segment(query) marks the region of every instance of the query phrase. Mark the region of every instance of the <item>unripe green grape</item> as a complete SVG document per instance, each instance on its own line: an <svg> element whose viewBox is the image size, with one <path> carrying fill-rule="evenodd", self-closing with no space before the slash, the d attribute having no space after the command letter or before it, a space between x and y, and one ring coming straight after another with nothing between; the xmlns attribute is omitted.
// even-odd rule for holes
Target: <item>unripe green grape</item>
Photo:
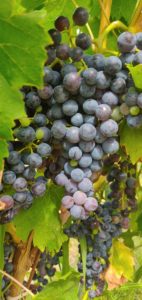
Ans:
<svg viewBox="0 0 142 300"><path fill-rule="evenodd" d="M41 112L42 110L42 106L41 105L37 107L36 112Z"/></svg>
<svg viewBox="0 0 142 300"><path fill-rule="evenodd" d="M71 168L72 167L76 167L78 164L79 163L75 160L71 160L70 163Z"/></svg>
<svg viewBox="0 0 142 300"><path fill-rule="evenodd" d="M41 129L37 129L36 134L36 138L39 140L43 138L44 137L44 133Z"/></svg>
<svg viewBox="0 0 142 300"><path fill-rule="evenodd" d="M31 120L27 117L23 118L22 118L19 120L22 126L25 127L29 126L31 122Z"/></svg>
<svg viewBox="0 0 142 300"><path fill-rule="evenodd" d="M111 115L112 119L115 119L113 120L118 121L122 119L123 117L122 113L121 112L119 107L115 107L113 110Z"/></svg>
<svg viewBox="0 0 142 300"><path fill-rule="evenodd" d="M138 106L134 106L130 108L130 114L134 116L138 115L140 112L140 108Z"/></svg>
<svg viewBox="0 0 142 300"><path fill-rule="evenodd" d="M120 112L124 115L128 115L129 113L129 107L124 103L122 104L121 104L120 108Z"/></svg>

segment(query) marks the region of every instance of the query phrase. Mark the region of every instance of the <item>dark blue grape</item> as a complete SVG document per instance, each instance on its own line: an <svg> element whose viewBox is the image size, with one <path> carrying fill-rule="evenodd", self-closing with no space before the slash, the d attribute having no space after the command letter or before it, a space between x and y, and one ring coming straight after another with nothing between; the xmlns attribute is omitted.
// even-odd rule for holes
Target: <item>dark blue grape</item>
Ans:
<svg viewBox="0 0 142 300"><path fill-rule="evenodd" d="M99 71L97 74L96 83L96 87L99 89L105 90L103 89L109 88L110 84L111 80L110 82L110 77L103 72L104 71Z"/></svg>
<svg viewBox="0 0 142 300"><path fill-rule="evenodd" d="M7 158L7 162L11 165L15 165L19 163L21 159L21 157L20 153L19 153L16 151L12 151L9 153L9 157Z"/></svg>
<svg viewBox="0 0 142 300"><path fill-rule="evenodd" d="M16 175L15 172L11 171L5 171L3 174L3 183L7 184L11 184L9 185L13 184L16 179Z"/></svg>
<svg viewBox="0 0 142 300"><path fill-rule="evenodd" d="M81 33L77 35L75 42L76 42L76 46L77 46L84 50L88 49L91 45L91 39L89 35L85 33Z"/></svg>
<svg viewBox="0 0 142 300"><path fill-rule="evenodd" d="M72 125L79 127L83 124L83 115L81 113L77 113L75 114L71 117L71 121Z"/></svg>
<svg viewBox="0 0 142 300"><path fill-rule="evenodd" d="M25 191L27 187L27 182L25 178L21 177L20 177L16 179L13 184L13 188L18 192Z"/></svg>
<svg viewBox="0 0 142 300"><path fill-rule="evenodd" d="M41 113L37 113L34 117L33 119L34 123L38 126L45 126L47 123L47 119L45 115Z"/></svg>
<svg viewBox="0 0 142 300"><path fill-rule="evenodd" d="M38 145L37 150L38 154L42 157L46 157L50 155L52 150L50 145L46 143L42 143Z"/></svg>
<svg viewBox="0 0 142 300"><path fill-rule="evenodd" d="M29 92L26 96L25 103L26 101L26 106L31 109L36 109L41 103L41 101L39 97L36 92Z"/></svg>
<svg viewBox="0 0 142 300"><path fill-rule="evenodd" d="M120 52L124 53L132 51L136 44L136 39L135 35L129 32L124 32L120 34L117 40L118 47L120 51Z"/></svg>
<svg viewBox="0 0 142 300"><path fill-rule="evenodd" d="M41 196L45 193L46 189L46 187L45 183L41 182L36 182L36 183L32 185L31 190L32 194L35 196Z"/></svg>
<svg viewBox="0 0 142 300"><path fill-rule="evenodd" d="M68 101L69 95L69 94L67 90L66 91L62 85L58 85L60 86L56 86L54 89L54 97L57 103L64 103L67 99Z"/></svg>
<svg viewBox="0 0 142 300"><path fill-rule="evenodd" d="M41 166L42 164L42 159L40 155L36 153L33 153L29 155L28 158L28 163L31 168L37 168Z"/></svg>
<svg viewBox="0 0 142 300"><path fill-rule="evenodd" d="M76 26L77 25L82 26L86 24L87 23L89 18L89 14L87 10L83 7L80 7L76 8L76 9L73 15L73 20Z"/></svg>
<svg viewBox="0 0 142 300"><path fill-rule="evenodd" d="M56 56L62 60L67 60L69 57L70 53L70 49L68 45L66 44L61 44L57 46L56 49Z"/></svg>
<svg viewBox="0 0 142 300"><path fill-rule="evenodd" d="M53 126L52 124L51 132L54 138L59 139L59 140L63 138L66 134L67 130L65 125L60 121L54 121Z"/></svg>
<svg viewBox="0 0 142 300"><path fill-rule="evenodd" d="M121 70L122 66L122 62L121 61L118 57L114 56L109 56L111 57L106 58L105 63L105 69L104 67L105 72L109 74L109 75L113 75Z"/></svg>
<svg viewBox="0 0 142 300"><path fill-rule="evenodd" d="M31 126L27 126L29 127L20 127L17 132L16 135L16 136L18 139L20 141L26 144L27 143L33 142L34 141L36 136L35 131Z"/></svg>
<svg viewBox="0 0 142 300"><path fill-rule="evenodd" d="M65 115L70 116L72 116L76 114L78 110L78 105L76 101L72 100L70 100L66 101L64 104L63 102L62 109Z"/></svg>
<svg viewBox="0 0 142 300"><path fill-rule="evenodd" d="M79 134L81 139L85 141L90 141L94 139L96 135L96 129L92 124L86 123L82 125L79 130Z"/></svg>
<svg viewBox="0 0 142 300"><path fill-rule="evenodd" d="M85 82L89 85L94 85L96 82L97 71L93 68L89 68L87 69L84 71L83 71L82 75L85 80Z"/></svg>

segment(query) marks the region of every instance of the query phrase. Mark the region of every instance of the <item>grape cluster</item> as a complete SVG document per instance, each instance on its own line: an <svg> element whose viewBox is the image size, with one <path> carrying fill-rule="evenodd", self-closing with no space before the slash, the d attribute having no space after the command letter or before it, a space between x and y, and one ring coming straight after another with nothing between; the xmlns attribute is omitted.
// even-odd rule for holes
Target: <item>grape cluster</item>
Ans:
<svg viewBox="0 0 142 300"><path fill-rule="evenodd" d="M20 90L23 95L27 117L15 121L14 140L8 143L9 155L5 162L2 182L0 186L0 224L11 221L21 208L26 209L31 206L35 198L43 196L46 190L49 178L58 185L64 187L65 193L61 201L63 207L69 211L71 218L71 225L64 230L69 237L85 237L87 244L86 277L86 287L89 291L89 298L93 299L102 294L105 283L101 276L108 266L109 251L111 247L113 238L119 236L123 230L127 230L129 226L129 214L136 209L136 169L130 162L128 157L124 154L125 159L121 159L118 154L119 148L119 139L118 132L120 123L124 118L130 127L140 127L142 123L142 94L136 88L127 68L127 64L137 65L142 63L142 33L135 34L124 32L120 34L117 41L120 55L107 57L99 53L90 55L85 52L94 42L89 35L80 31L75 38L72 29L84 26L88 22L89 16L85 8L78 6L73 15L73 28L68 18L61 16L56 19L54 25L48 32L53 42L46 47L48 57L44 67L44 85L42 89L25 86ZM53 256L46 252L42 253L30 288L35 293L39 292L48 282L48 278L54 276L62 251ZM5 247L5 271L11 273L13 269L12 260L13 247L8 243ZM94 182L101 174L106 176L107 191L102 190L95 192L94 187ZM69 43L62 43L62 33L67 33ZM82 260L81 255L77 270L82 271ZM8 284L4 277L3 288ZM91 288L96 283L96 289Z"/></svg>
<svg viewBox="0 0 142 300"><path fill-rule="evenodd" d="M83 220L79 223L75 221L68 227L65 229L65 233L70 237L75 237L79 239L85 237L87 244L86 273L86 288L89 289L89 296L91 300L102 294L105 284L102 274L105 271L109 264L109 252L112 245L112 240L120 235L121 233L129 228L129 214L136 209L136 171L134 166L130 163L128 158L125 160L119 160L119 155L113 155L105 160L105 172L107 175L107 186L109 183L110 189L105 191L105 196L103 196L104 192L104 186L102 191L100 190L97 195L100 203L97 209L87 220ZM82 274L83 270L82 257L80 254L80 261L78 265L78 269ZM92 287L95 283L97 289L93 290ZM80 253L81 255L81 250L79 246Z"/></svg>
<svg viewBox="0 0 142 300"><path fill-rule="evenodd" d="M34 276L32 282L30 286L30 290L35 294L41 291L44 287L44 286L48 284L48 283L52 278L55 274L55 273L59 268L59 262L60 258L62 255L62 250L60 250L60 251L54 254L50 254L49 252L45 251L42 253L41 253L39 261L35 271ZM25 283L26 285L26 282Z"/></svg>

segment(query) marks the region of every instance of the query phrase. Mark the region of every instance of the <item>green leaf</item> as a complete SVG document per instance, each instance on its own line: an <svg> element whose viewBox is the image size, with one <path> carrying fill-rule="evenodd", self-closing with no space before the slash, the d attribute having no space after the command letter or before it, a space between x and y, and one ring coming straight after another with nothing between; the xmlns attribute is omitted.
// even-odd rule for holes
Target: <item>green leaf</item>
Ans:
<svg viewBox="0 0 142 300"><path fill-rule="evenodd" d="M39 295L35 296L34 300L48 300L52 299L57 300L79 300L78 295L79 281L79 277L78 273L73 272L75 273L70 273L65 277L49 284L47 286Z"/></svg>
<svg viewBox="0 0 142 300"><path fill-rule="evenodd" d="M84 282L85 282L86 276L86 262L87 250L87 246L86 237L81 237L79 241L80 241L81 255L82 259L83 269Z"/></svg>
<svg viewBox="0 0 142 300"><path fill-rule="evenodd" d="M134 280L134 282L138 282L142 277L142 266L140 267L139 268L135 273Z"/></svg>
<svg viewBox="0 0 142 300"><path fill-rule="evenodd" d="M125 146L127 154L129 155L132 162L134 165L142 156L142 128L133 128L129 127L125 122L121 127L120 132L120 142L122 146Z"/></svg>
<svg viewBox="0 0 142 300"><path fill-rule="evenodd" d="M46 1L47 3L47 0L29 0L31 1L27 0L22 0L22 5L28 10L33 10L42 8L44 5Z"/></svg>
<svg viewBox="0 0 142 300"><path fill-rule="evenodd" d="M20 118L24 117L25 115L24 105L22 99L22 95L19 91L15 91L15 89L11 88L11 87L3 76L0 73L0 93L1 97L0 106L0 118L1 122L0 131L0 137L9 140L7 139L12 139L12 136L11 129L14 125L14 120Z"/></svg>
<svg viewBox="0 0 142 300"><path fill-rule="evenodd" d="M134 246L134 243L133 238L136 234L135 233L130 231L130 230L127 231L122 233L121 236L123 238L124 242L124 244L130 248L132 248L133 250Z"/></svg>
<svg viewBox="0 0 142 300"><path fill-rule="evenodd" d="M16 217L13 222L16 227L17 236L23 240L26 240L30 232L34 229L34 237L33 239L34 245L38 247L43 252L46 246L49 251L58 250L61 246L63 242L67 240L66 234L64 235L59 217L59 211L61 200L63 196L63 189L53 184L50 184L47 189L46 194L42 197L35 199L34 203L30 209L20 212Z"/></svg>
<svg viewBox="0 0 142 300"><path fill-rule="evenodd" d="M43 65L46 58L45 52L44 48L46 44L46 35L43 28L38 24L37 12L30 13L21 15L15 15L7 19L1 17L1 11L0 13L0 38L1 36L0 47L1 73L12 86L18 88L24 85L32 85L41 86L43 82L42 75L43 77ZM39 11L38 14L42 14L44 13Z"/></svg>
<svg viewBox="0 0 142 300"><path fill-rule="evenodd" d="M9 151L8 153L7 144L5 140L0 140L0 171L2 169L3 165L3 157L8 157Z"/></svg>
<svg viewBox="0 0 142 300"><path fill-rule="evenodd" d="M137 88L141 90L142 90L142 64L141 64L134 66L128 64L127 67L128 68L133 79L136 87Z"/></svg>
<svg viewBox="0 0 142 300"><path fill-rule="evenodd" d="M8 156L8 152L6 140L12 140L12 130L11 130L14 125L14 120L25 116L24 103L23 105L22 95L20 92L12 88L11 87L3 76L0 73L0 92L1 96L0 107L0 118L1 122L0 129L0 169L2 169L2 159Z"/></svg>
<svg viewBox="0 0 142 300"><path fill-rule="evenodd" d="M0 269L3 270L4 262L4 239L5 231L5 227L4 225L0 225ZM2 290L1 286L2 282L2 277L0 273L0 297L2 294Z"/></svg>
<svg viewBox="0 0 142 300"><path fill-rule="evenodd" d="M113 0L112 2L111 17L114 20L120 20L124 21L124 19L127 23L128 24L130 19L131 19L133 12L134 9L136 5L136 1L134 0L129 0L125 1L123 0L119 0L119 4L117 0Z"/></svg>
<svg viewBox="0 0 142 300"><path fill-rule="evenodd" d="M119 240L114 240L112 246L110 253L110 257L109 260L112 266L115 270L118 275L120 276L124 275L123 276L130 280L132 279L134 270L134 262L133 251L129 248L122 242Z"/></svg>

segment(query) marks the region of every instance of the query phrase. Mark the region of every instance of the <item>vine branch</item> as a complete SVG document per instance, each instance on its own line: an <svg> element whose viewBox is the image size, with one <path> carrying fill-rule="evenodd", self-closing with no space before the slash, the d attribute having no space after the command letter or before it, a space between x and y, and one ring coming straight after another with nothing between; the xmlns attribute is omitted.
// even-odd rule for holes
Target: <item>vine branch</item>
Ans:
<svg viewBox="0 0 142 300"><path fill-rule="evenodd" d="M4 276L6 276L8 278L21 288L29 294L29 295L34 296L34 294L26 287L16 279L15 278L4 271L0 269L0 273Z"/></svg>

